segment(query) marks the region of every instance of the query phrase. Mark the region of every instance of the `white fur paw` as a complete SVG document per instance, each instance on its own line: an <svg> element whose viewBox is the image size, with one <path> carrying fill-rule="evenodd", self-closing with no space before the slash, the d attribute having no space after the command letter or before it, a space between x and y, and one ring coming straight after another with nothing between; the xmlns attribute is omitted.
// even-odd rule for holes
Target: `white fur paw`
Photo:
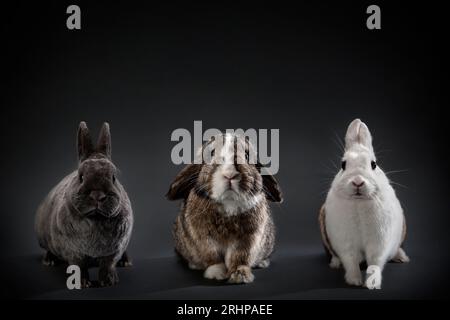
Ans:
<svg viewBox="0 0 450 320"><path fill-rule="evenodd" d="M224 263L218 263L220 264L215 264L210 266L206 269L204 273L204 277L208 279L223 280L227 278L227 272L226 267Z"/></svg>
<svg viewBox="0 0 450 320"><path fill-rule="evenodd" d="M345 280L347 284L354 286L362 286L363 283L361 274L360 272L356 272L353 274L346 273L345 276Z"/></svg>
<svg viewBox="0 0 450 320"><path fill-rule="evenodd" d="M340 268L341 264L340 259L338 257L334 256L331 259L331 260L329 264L330 268L336 269Z"/></svg>
<svg viewBox="0 0 450 320"><path fill-rule="evenodd" d="M381 270L379 266L375 265L369 265L366 272L367 276L366 280L365 285L368 289L381 289L381 283L382 279Z"/></svg>
<svg viewBox="0 0 450 320"><path fill-rule="evenodd" d="M270 260L268 259L264 259L266 260L263 260L259 262L254 266L257 268L266 268L270 266Z"/></svg>
<svg viewBox="0 0 450 320"><path fill-rule="evenodd" d="M189 261L188 266L189 268L193 270L201 270L202 268L194 263L190 262Z"/></svg>
<svg viewBox="0 0 450 320"><path fill-rule="evenodd" d="M235 270L237 271L232 272L228 281L230 283L238 284L245 283L249 283L253 282L255 277L251 271L251 267L242 265Z"/></svg>

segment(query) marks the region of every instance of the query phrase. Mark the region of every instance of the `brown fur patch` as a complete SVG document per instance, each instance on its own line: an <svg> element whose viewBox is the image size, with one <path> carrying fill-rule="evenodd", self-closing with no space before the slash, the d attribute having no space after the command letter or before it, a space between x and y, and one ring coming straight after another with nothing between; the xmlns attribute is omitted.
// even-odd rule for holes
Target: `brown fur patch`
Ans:
<svg viewBox="0 0 450 320"><path fill-rule="evenodd" d="M221 214L217 203L209 199L200 197L193 191L189 196L182 211L176 220L174 227L175 244L177 252L190 262L203 268L207 267L213 264L224 262L226 252L219 249L233 247L230 259L229 271L233 272L239 265L249 265L252 251L257 246L262 245L255 260L260 261L268 258L273 250L275 229L265 197L258 205L244 213L228 216ZM260 239L261 243L256 243L257 234L262 231L263 233Z"/></svg>
<svg viewBox="0 0 450 320"><path fill-rule="evenodd" d="M327 234L325 220L326 215L325 210L325 206L323 205L320 210L318 219L319 223L322 240L326 252L330 257L333 256L337 256L332 247Z"/></svg>

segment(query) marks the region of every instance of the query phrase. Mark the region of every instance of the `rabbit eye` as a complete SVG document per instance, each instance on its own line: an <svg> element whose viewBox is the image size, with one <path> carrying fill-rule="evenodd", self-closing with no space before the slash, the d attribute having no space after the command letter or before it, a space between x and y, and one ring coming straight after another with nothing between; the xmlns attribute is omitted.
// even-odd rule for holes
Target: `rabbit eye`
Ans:
<svg viewBox="0 0 450 320"><path fill-rule="evenodd" d="M116 178L114 174L112 177L113 183L117 182L116 181Z"/></svg>
<svg viewBox="0 0 450 320"><path fill-rule="evenodd" d="M376 162L375 161L371 161L371 164L372 170L375 170L377 166Z"/></svg>
<svg viewBox="0 0 450 320"><path fill-rule="evenodd" d="M342 171L343 170L347 169L346 168L346 161L342 161L341 164Z"/></svg>
<svg viewBox="0 0 450 320"><path fill-rule="evenodd" d="M83 183L83 176L81 173L79 176L79 182L82 183Z"/></svg>

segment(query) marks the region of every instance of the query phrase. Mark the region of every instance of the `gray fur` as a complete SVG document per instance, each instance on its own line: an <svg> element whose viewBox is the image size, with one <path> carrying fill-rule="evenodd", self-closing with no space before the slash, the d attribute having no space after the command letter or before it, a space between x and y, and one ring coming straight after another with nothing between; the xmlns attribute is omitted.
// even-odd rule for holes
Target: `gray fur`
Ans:
<svg viewBox="0 0 450 320"><path fill-rule="evenodd" d="M79 168L67 176L57 185L50 192L39 207L37 211L35 226L40 246L56 257L70 264L76 264L82 268L83 282L84 287L90 285L87 269L91 260L99 264L99 282L101 286L114 285L118 280L115 265L124 253L129 242L132 230L133 218L131 204L127 194L123 187L115 176L117 169L111 161L111 144L108 124L104 123L96 149L92 146L86 124L81 122L78 133ZM94 196L99 196L102 200L97 200Z"/></svg>

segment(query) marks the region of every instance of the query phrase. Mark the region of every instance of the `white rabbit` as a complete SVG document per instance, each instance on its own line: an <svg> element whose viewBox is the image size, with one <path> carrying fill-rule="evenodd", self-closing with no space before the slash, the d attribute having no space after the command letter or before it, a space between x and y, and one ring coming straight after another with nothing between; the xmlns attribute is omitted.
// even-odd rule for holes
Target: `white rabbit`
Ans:
<svg viewBox="0 0 450 320"><path fill-rule="evenodd" d="M377 164L372 144L372 138L367 126L357 118L348 127L345 139L345 151L342 161L342 168L335 177L319 215L319 221L324 245L331 258L330 267L337 268L342 264L345 270L345 279L348 284L358 286L362 285L363 281L359 265L365 261L371 269L378 268L376 283L381 283L381 272L387 261L406 262L410 260L401 247L406 233L406 225L402 208L393 188L385 174ZM366 283L368 288L373 288L370 283Z"/></svg>

